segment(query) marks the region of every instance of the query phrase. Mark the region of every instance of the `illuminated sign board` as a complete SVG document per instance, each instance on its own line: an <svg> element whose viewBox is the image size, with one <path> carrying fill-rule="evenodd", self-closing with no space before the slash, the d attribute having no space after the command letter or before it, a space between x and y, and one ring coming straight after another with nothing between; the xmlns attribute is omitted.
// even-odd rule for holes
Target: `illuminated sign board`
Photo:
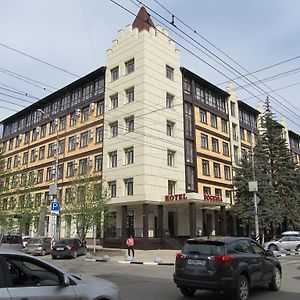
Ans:
<svg viewBox="0 0 300 300"><path fill-rule="evenodd" d="M165 197L165 201L175 201L182 200L186 200L187 198L186 194L175 194L173 195L166 195Z"/></svg>

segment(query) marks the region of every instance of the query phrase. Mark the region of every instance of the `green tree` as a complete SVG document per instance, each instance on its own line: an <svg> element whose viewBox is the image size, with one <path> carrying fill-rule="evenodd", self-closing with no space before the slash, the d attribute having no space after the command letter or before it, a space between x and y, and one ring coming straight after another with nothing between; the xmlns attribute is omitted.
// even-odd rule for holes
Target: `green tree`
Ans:
<svg viewBox="0 0 300 300"><path fill-rule="evenodd" d="M72 188L66 196L65 199L65 204L63 213L66 217L71 215L72 219L76 226L76 230L77 234L81 240L85 239L88 232L96 225L98 230L104 229L104 221L109 213L109 207L108 203L110 199L107 188L103 180L96 177L90 172L84 176L78 176L72 183Z"/></svg>

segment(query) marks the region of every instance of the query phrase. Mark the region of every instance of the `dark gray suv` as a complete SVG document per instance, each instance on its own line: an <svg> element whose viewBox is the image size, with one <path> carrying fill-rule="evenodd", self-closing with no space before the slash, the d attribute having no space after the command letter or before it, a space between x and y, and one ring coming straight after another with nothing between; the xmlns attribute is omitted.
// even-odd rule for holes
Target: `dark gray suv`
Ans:
<svg viewBox="0 0 300 300"><path fill-rule="evenodd" d="M228 292L231 296L230 299L243 300L247 300L249 295L250 288L260 285L268 285L270 290L277 291L280 289L282 273L281 265L277 258L273 256L273 252L264 250L261 246L252 239L241 237L228 237L216 240L191 239L187 240L182 250L176 255L175 272L173 276L174 281L184 296L193 296L196 290L207 290Z"/></svg>

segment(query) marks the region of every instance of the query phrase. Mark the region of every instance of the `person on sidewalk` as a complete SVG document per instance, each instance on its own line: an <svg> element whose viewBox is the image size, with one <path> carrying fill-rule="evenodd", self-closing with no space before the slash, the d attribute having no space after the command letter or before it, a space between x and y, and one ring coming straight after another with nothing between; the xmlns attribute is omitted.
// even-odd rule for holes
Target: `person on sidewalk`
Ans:
<svg viewBox="0 0 300 300"><path fill-rule="evenodd" d="M132 253L132 257L134 257L134 240L132 236L128 236L130 237L126 240L126 244L128 251L128 256L130 256L131 251Z"/></svg>

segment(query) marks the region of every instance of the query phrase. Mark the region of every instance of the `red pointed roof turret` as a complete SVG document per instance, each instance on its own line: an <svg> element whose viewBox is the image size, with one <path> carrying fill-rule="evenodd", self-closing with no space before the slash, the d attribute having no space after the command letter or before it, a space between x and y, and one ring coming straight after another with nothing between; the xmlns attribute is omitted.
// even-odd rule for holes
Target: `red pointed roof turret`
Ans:
<svg viewBox="0 0 300 300"><path fill-rule="evenodd" d="M151 19L151 18L144 6L142 6L137 15L132 25L133 28L138 28L139 30L140 31L144 29L149 30L150 26L151 27L155 28L155 26Z"/></svg>

